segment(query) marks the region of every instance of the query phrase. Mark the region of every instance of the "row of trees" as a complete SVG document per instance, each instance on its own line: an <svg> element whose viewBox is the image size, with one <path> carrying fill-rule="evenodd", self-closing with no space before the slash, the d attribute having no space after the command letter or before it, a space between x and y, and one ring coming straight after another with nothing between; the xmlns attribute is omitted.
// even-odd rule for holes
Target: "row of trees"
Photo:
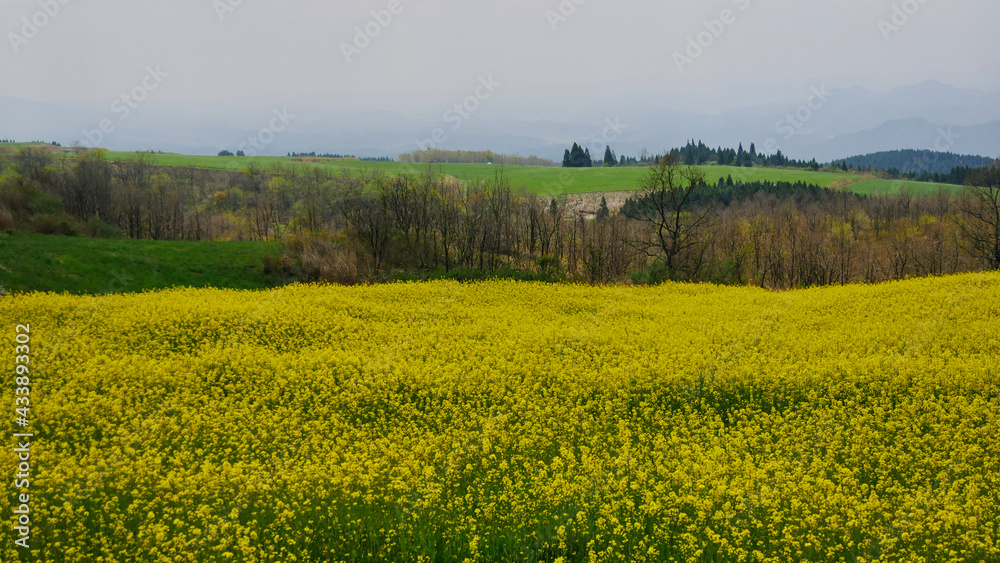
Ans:
<svg viewBox="0 0 1000 563"><path fill-rule="evenodd" d="M808 161L791 159L784 155L779 149L772 155L768 155L758 152L755 143L751 143L749 149L745 150L741 142L737 149L718 147L713 149L702 142L691 140L684 147L671 151L669 155L686 165L703 165L711 163L743 167L763 166L768 167L786 167L818 170L820 166L815 159Z"/></svg>
<svg viewBox="0 0 1000 563"><path fill-rule="evenodd" d="M584 148L575 142L571 148L565 151L562 163L562 166L568 168L575 168L592 167L594 164L589 148Z"/></svg>
<svg viewBox="0 0 1000 563"><path fill-rule="evenodd" d="M147 154L138 154L133 161L112 164L101 150L86 152L75 158L57 158L37 148L21 150L12 159L13 170L0 176L0 223L24 226L36 225L41 232L53 231L61 221L59 231L68 234L78 230L65 220L65 215L80 225L89 225L104 233L121 233L129 238L167 240L224 238L226 232L222 229L210 229L216 211L205 203L211 196L204 191L211 184L205 181L206 173L187 169L165 169L152 166Z"/></svg>
<svg viewBox="0 0 1000 563"><path fill-rule="evenodd" d="M926 182L941 183L955 185L964 185L976 173L977 169L966 166L954 167L950 172L944 173L931 173L925 172L917 174L912 172L908 173L901 172L897 169L890 169L885 173L892 179L904 179L922 182Z"/></svg>
<svg viewBox="0 0 1000 563"><path fill-rule="evenodd" d="M597 220L569 212L560 202L513 190L501 170L491 181L469 188L433 176L376 178L369 188L347 203L345 218L349 232L356 233L376 268L429 269L469 268L489 272L504 269L561 271L596 283L633 279L643 281L684 280L756 285L779 288L864 281L869 282L997 268L1000 215L1000 172L982 170L979 185L965 197L866 197L814 187L770 184L735 186L730 191L706 182L702 171L668 158L650 170L640 184L637 196L621 213L600 214Z"/></svg>
<svg viewBox="0 0 1000 563"><path fill-rule="evenodd" d="M131 238L272 240L280 238L323 239L328 253L353 274L342 281L379 279L389 272L472 271L485 275L513 271L546 278L570 278L594 282L684 280L757 285L776 288L861 281L869 282L1000 267L1000 171L997 166L977 171L974 184L963 197L866 197L798 184L707 182L701 169L667 156L649 170L632 198L620 209L579 210L560 198L544 198L512 186L501 166L490 180L465 184L428 169L424 173L392 176L377 170L360 174L346 170L334 175L317 168L275 166L266 170L252 164L240 173L156 167L141 153L128 162L111 163L100 150L69 159L54 158L38 150L19 151L0 178L0 228L22 225L62 212L83 223L99 222Z"/></svg>
<svg viewBox="0 0 1000 563"><path fill-rule="evenodd" d="M668 156L686 165L700 165L713 164L746 167L760 166L773 167L790 167L817 170L821 167L815 159L809 161L789 159L779 149L772 155L758 153L755 144L751 143L749 150L745 150L741 143L736 149L719 147L714 149L709 147L702 142L691 140L683 147L673 149L664 154L651 154L644 150L637 157L617 156L610 146L606 146L603 160L594 160L589 150L575 143L572 148L565 151L562 163L563 167L618 166L654 166Z"/></svg>
<svg viewBox="0 0 1000 563"><path fill-rule="evenodd" d="M802 199L803 191L789 197L763 190L738 205L691 205L699 192L708 189L696 167L681 167L667 158L645 180L641 200L648 202L631 215L656 227L655 258L663 263L667 276L674 279L698 279L707 264L710 276L712 264L723 265L731 282L776 287L890 280L916 275L934 275L1000 267L1000 163L978 170L965 193L956 198L942 191L937 198L914 198L906 194L896 197L864 197L826 190Z"/></svg>
<svg viewBox="0 0 1000 563"><path fill-rule="evenodd" d="M600 165L606 167L625 166L629 163L624 155L619 159L609 145L607 145L602 161L593 161L589 148L583 148L575 142L570 150L565 151L562 164L563 167L591 167L596 165ZM635 162L634 158L631 162Z"/></svg>

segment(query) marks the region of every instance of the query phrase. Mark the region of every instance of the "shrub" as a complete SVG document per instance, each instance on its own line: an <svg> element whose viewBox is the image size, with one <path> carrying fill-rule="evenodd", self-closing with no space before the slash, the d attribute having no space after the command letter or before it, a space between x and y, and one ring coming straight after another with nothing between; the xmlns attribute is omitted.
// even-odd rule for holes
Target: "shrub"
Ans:
<svg viewBox="0 0 1000 563"><path fill-rule="evenodd" d="M558 257L550 255L542 255L536 259L536 265L538 268L538 272L542 279L546 281L556 281L565 278L565 271L562 262Z"/></svg>
<svg viewBox="0 0 1000 563"><path fill-rule="evenodd" d="M322 235L310 235L306 236L291 236L285 238L285 250L281 264L297 268L305 281L319 281L347 285L352 285L358 283L359 271L357 254L338 241ZM272 258L266 254L264 261L264 270L275 270Z"/></svg>
<svg viewBox="0 0 1000 563"><path fill-rule="evenodd" d="M74 237L79 235L79 231L77 229L68 219L63 219L59 221L57 226L57 230L56 234L63 236L67 236Z"/></svg>
<svg viewBox="0 0 1000 563"><path fill-rule="evenodd" d="M265 253L263 257L263 273L266 275L272 275L277 274L279 270L274 262L274 260L270 254L271 253Z"/></svg>
<svg viewBox="0 0 1000 563"><path fill-rule="evenodd" d="M49 214L45 214L36 217L33 222L33 230L37 233L42 234L53 235L57 234L60 222L59 218Z"/></svg>
<svg viewBox="0 0 1000 563"><path fill-rule="evenodd" d="M17 223L11 211L6 206L0 206L0 231L11 232L17 227Z"/></svg>
<svg viewBox="0 0 1000 563"><path fill-rule="evenodd" d="M43 214L36 216L32 224L34 232L41 234L67 236L77 236L80 232L71 224L69 220L50 214Z"/></svg>
<svg viewBox="0 0 1000 563"><path fill-rule="evenodd" d="M631 274L631 279L635 284L644 285L657 285L665 282L671 280L671 274L665 263L658 259L636 271Z"/></svg>
<svg viewBox="0 0 1000 563"><path fill-rule="evenodd" d="M29 182L25 182L15 174L7 174L0 177L0 206L6 207L16 219L26 220L35 215L44 214L58 215L62 213L62 203L61 198L38 189Z"/></svg>
<svg viewBox="0 0 1000 563"><path fill-rule="evenodd" d="M104 222L97 217L93 217L88 220L85 228L85 232L88 236L96 238L113 239L117 239L122 237L123 233L122 229L116 226Z"/></svg>

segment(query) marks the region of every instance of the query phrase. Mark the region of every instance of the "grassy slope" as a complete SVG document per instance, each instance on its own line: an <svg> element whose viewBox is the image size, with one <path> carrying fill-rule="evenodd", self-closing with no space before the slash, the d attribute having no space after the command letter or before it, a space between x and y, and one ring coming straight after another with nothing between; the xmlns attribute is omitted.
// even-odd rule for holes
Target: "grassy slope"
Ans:
<svg viewBox="0 0 1000 563"><path fill-rule="evenodd" d="M940 189L955 191L958 186L907 181L875 179L855 173L833 172L814 172L794 169L746 168L727 166L704 166L707 180L713 182L730 175L737 181L750 181L763 180L813 183L826 187L842 187L857 193L875 195L895 194L906 186L916 195L936 195ZM506 170L514 187L525 186L528 190L545 195L571 194L634 190L639 179L645 175L645 168L614 168L566 169L558 167L506 166ZM336 173L346 168L356 173L381 169L393 173L407 172L418 173L428 170L428 166L393 162L365 162L353 160L314 159L310 161L284 157L257 157L253 158L163 154L150 155L154 163L163 166L177 166L224 170L243 170L252 161L266 169L279 165L311 169L317 167ZM496 166L481 164L440 164L433 168L464 181L484 180L493 176ZM118 161L133 158L134 152L109 152L110 158ZM17 143L13 144L0 144L0 149L9 151L34 145L34 143ZM51 148L50 150L69 153L66 149Z"/></svg>
<svg viewBox="0 0 1000 563"><path fill-rule="evenodd" d="M646 169L637 167L613 168L567 169L555 167L508 166L506 170L514 186L526 186L529 190L546 195L634 190L639 179L645 175ZM862 193L887 193L897 191L900 184L915 184L919 187L930 186L926 191L937 194L939 185L869 179L855 173L819 172L765 168L744 168L728 166L704 166L707 180L714 182L719 178L732 175L733 179L747 181L764 180L814 183L826 187L836 184L849 184L848 189ZM319 167L336 173L345 168L356 172L380 169L393 173L404 172L421 172L427 169L428 165L414 165L401 163L365 162L349 160L326 160L309 162L283 157L265 157L247 158L161 154L152 156L153 163L165 166L180 166L229 170L242 170L252 161L267 169L277 164L309 168ZM442 164L433 166L444 173L465 181L491 178L497 167L483 164ZM131 153L110 153L111 158L121 160L133 157Z"/></svg>
<svg viewBox="0 0 1000 563"><path fill-rule="evenodd" d="M16 142L14 143L0 143L0 149L6 148L9 149L20 149L39 146L51 147L54 150L58 150L60 147L53 147L50 145L44 143L30 142Z"/></svg>
<svg viewBox="0 0 1000 563"><path fill-rule="evenodd" d="M274 256L280 254L280 243L214 242L180 242L113 240L26 234L0 235L0 284L9 291L47 291L92 294L139 291L177 286L261 289L278 285L275 279L262 273L262 257L266 252Z"/></svg>
<svg viewBox="0 0 1000 563"><path fill-rule="evenodd" d="M605 192L636 189L638 181L649 173L647 169L638 167L614 168L569 169L540 167L509 167L512 182L516 185L524 185L534 192L548 194ZM741 181L770 180L775 181L802 181L828 186L837 181L858 178L854 175L834 173L815 173L807 171L723 166L703 166L707 181L715 182L721 177L732 176L734 180ZM442 171L462 179L472 179L490 176L494 167L486 165L442 165Z"/></svg>
<svg viewBox="0 0 1000 563"><path fill-rule="evenodd" d="M962 188L954 185L898 180L867 179L850 186L851 191L861 194L870 195L887 195L898 194L904 188L910 190L913 195L922 196L931 196L936 195L942 190L953 192Z"/></svg>

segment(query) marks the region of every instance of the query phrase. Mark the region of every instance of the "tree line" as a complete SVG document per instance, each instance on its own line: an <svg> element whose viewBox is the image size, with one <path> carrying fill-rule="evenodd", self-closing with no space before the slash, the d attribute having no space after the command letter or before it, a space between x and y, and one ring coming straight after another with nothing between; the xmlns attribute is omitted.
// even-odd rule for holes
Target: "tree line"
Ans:
<svg viewBox="0 0 1000 563"><path fill-rule="evenodd" d="M275 164L265 169L251 163L241 172L156 167L142 153L125 162L111 162L100 149L71 158L57 158L37 149L24 149L9 159L0 155L0 230L27 229L41 232L169 240L285 240L286 254L267 267L300 273L307 279L326 279L349 283L413 276L475 277L505 275L530 279L652 283L670 280L756 285L775 288L876 281L1000 268L1000 168L979 169L965 194L957 197L942 191L937 197L865 196L803 184L758 182L706 181L703 170L668 156L650 168L621 209L580 210L561 197L544 197L512 185L501 165L488 180L463 183L429 168L406 174L391 175L381 170L328 172L320 168Z"/></svg>
<svg viewBox="0 0 1000 563"><path fill-rule="evenodd" d="M562 167L621 166L655 166L667 156L686 165L703 165L712 164L742 167L784 167L819 170L821 166L815 159L809 161L790 159L778 149L773 155L766 155L757 151L755 144L751 143L749 149L744 149L742 142L736 149L719 147L713 149L701 141L691 140L683 147L673 149L662 154L651 154L643 149L638 156L617 155L607 144L602 160L597 160L591 155L590 150L576 143L564 152Z"/></svg>

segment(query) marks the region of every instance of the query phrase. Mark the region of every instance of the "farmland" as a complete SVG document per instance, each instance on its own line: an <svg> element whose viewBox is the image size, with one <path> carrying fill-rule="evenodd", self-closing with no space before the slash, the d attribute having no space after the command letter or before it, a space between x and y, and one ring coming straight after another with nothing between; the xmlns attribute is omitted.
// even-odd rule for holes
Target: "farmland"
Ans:
<svg viewBox="0 0 1000 563"><path fill-rule="evenodd" d="M737 182L769 181L774 182L802 182L852 191L856 193L885 195L899 193L904 187L916 195L936 195L940 189L955 191L957 186L900 180L887 180L856 172L816 171L794 169L708 165L702 167L706 173L706 180L714 183L720 178L730 177ZM585 194L634 190L647 169L642 167L584 168L571 168L532 166L505 166L504 170L515 187L523 186L530 191L544 195ZM244 169L252 163L265 169L273 169L277 166L297 168L303 171L317 168L336 174L347 172L354 174L371 173L377 170L392 174L406 173L419 174L428 170L431 165L394 162L362 161L354 159L267 157L226 157L156 153L148 155L151 163L158 166L237 171ZM444 163L432 165L434 170L466 182L478 181L493 178L497 165ZM108 152L108 158L120 162L136 158L134 152ZM0 144L0 151L27 148L36 144L30 143ZM72 151L65 149L49 149L72 159Z"/></svg>
<svg viewBox="0 0 1000 563"><path fill-rule="evenodd" d="M926 182L918 182L898 180L867 179L851 185L849 189L855 193L866 195L893 195L901 193L905 190L915 196L937 196L942 190L946 193L953 193L958 187L950 185Z"/></svg>
<svg viewBox="0 0 1000 563"><path fill-rule="evenodd" d="M30 323L34 481L32 561L588 561L997 561L1000 514L1000 343L1000 275L991 273L783 292L670 283L656 287L556 285L511 282L395 284L363 287L293 286L264 292L192 288L94 298L35 293L0 298L0 332L12 336L15 323ZM0 510L11 515L14 490L7 479ZM3 561L22 560L9 541L0 547ZM0 465L17 466L12 448L4 448ZM4 386L2 402L14 405L13 386ZM0 359L12 373L14 355Z"/></svg>
<svg viewBox="0 0 1000 563"><path fill-rule="evenodd" d="M529 191L546 195L577 194L636 190L637 182L648 172L644 167L574 168L528 166L507 166L503 167L513 186L525 186ZM938 193L938 185L924 184L917 182L883 180L855 173L768 168L753 168L711 165L703 167L707 181L713 182L730 176L737 182L769 181L799 182L816 184L825 187L844 187L858 193L897 193L902 186L909 186L916 192ZM277 165L298 167L303 170L318 167L336 174L346 169L354 174L383 170L391 174L404 173L420 173L428 169L427 164L324 159L301 159L282 157L263 157L249 158L152 154L151 162L158 165L229 170L243 170L251 161L266 169ZM434 164L435 170L467 182L492 178L498 166L483 164ZM133 153L110 153L110 159L119 160L134 158ZM953 191L955 186L945 186Z"/></svg>

